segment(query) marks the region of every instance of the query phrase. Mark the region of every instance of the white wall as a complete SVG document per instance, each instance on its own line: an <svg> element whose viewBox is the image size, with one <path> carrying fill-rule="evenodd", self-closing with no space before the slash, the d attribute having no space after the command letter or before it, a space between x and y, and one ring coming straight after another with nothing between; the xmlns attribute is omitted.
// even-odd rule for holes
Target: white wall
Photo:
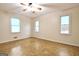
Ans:
<svg viewBox="0 0 79 59"><path fill-rule="evenodd" d="M0 39L2 39L2 27L1 29L2 21L2 17L0 17Z"/></svg>
<svg viewBox="0 0 79 59"><path fill-rule="evenodd" d="M30 31L31 33L30 26L30 18L26 17L22 15L18 15L12 14L5 12L0 11L0 43L10 41L21 39L30 37ZM11 17L14 17L12 16L16 16L20 19L21 23L21 32L19 33L11 33L10 30L10 21ZM19 38L15 39L12 37L14 37L17 36Z"/></svg>
<svg viewBox="0 0 79 59"><path fill-rule="evenodd" d="M20 15L17 16L19 17L21 21L21 32L20 33L16 33L14 34L10 32L10 20L12 16L16 16L15 14L11 14L4 12L0 11L0 43L4 42L11 41L19 39L27 38L32 36L33 37L41 38L44 39L48 40L62 43L67 44L78 46L79 46L79 25L78 27L79 23L79 8L74 8L69 10L63 11L53 12L43 15L41 15L34 19L33 17L32 21L30 18ZM72 33L69 35L64 35L60 34L60 16L62 15L69 15L73 18L70 20L72 20L71 24L72 28ZM35 33L34 30L34 21L35 21L38 20L40 21L40 32L39 33ZM16 36L19 38L15 39L12 37L14 37Z"/></svg>
<svg viewBox="0 0 79 59"><path fill-rule="evenodd" d="M79 8L77 7L78 8L74 8L69 10L61 11L53 12L43 15L41 15L36 18L32 20L32 25L34 25L34 22L37 20L41 21L40 22L40 32L38 33L34 32L34 28L32 28L33 32L32 31L32 36L35 37L44 39L48 40L62 43L67 44L78 46L79 46ZM71 24L72 22L71 26L73 27L70 27L72 31L72 33L68 35L64 35L60 34L60 16L62 15L67 15L71 16Z"/></svg>

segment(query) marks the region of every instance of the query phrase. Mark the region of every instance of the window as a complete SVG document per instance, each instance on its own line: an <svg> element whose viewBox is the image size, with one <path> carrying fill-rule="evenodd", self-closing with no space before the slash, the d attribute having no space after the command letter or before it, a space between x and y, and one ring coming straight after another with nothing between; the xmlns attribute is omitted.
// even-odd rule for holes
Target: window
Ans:
<svg viewBox="0 0 79 59"><path fill-rule="evenodd" d="M11 19L11 32L16 33L16 32L20 32L20 20L18 18L14 17Z"/></svg>
<svg viewBox="0 0 79 59"><path fill-rule="evenodd" d="M61 16L61 33L65 34L69 34L69 16Z"/></svg>
<svg viewBox="0 0 79 59"><path fill-rule="evenodd" d="M39 21L35 21L35 32L39 32Z"/></svg>

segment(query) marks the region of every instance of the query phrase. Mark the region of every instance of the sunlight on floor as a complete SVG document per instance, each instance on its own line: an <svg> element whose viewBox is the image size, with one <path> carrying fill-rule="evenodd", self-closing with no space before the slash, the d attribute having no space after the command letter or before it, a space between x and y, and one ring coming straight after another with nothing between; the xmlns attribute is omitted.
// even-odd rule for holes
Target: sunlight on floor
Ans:
<svg viewBox="0 0 79 59"><path fill-rule="evenodd" d="M19 56L22 55L22 50L21 46L17 46L13 48L12 49L10 55L13 56L11 55L15 56Z"/></svg>
<svg viewBox="0 0 79 59"><path fill-rule="evenodd" d="M61 48L57 50L59 50L59 55L62 56L63 55L64 56L68 56L69 54L67 49L65 48Z"/></svg>

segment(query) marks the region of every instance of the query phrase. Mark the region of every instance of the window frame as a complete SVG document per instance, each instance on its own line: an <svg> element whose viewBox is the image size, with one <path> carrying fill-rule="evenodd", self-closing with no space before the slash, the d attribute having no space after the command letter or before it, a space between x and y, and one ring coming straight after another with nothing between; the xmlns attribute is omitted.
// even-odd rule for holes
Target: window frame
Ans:
<svg viewBox="0 0 79 59"><path fill-rule="evenodd" d="M71 31L72 27L71 28L72 24L71 15L61 15L60 18L60 34L68 35L72 34L72 29ZM69 16L69 33L61 33L61 17L63 17L64 16Z"/></svg>
<svg viewBox="0 0 79 59"><path fill-rule="evenodd" d="M21 22L19 17L11 17L10 20L10 32L13 33L21 33ZM20 24L19 28L20 26L20 31L18 32L12 32L12 28L11 19L13 18L17 18L19 21L19 26Z"/></svg>

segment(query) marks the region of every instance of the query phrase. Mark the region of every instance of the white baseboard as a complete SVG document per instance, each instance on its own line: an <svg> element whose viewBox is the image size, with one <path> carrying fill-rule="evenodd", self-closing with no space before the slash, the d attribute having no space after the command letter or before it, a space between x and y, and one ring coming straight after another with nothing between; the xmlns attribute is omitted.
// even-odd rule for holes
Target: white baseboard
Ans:
<svg viewBox="0 0 79 59"><path fill-rule="evenodd" d="M14 41L18 40L25 39L25 38L20 38L22 39L10 39L5 41L1 41L0 43L4 43ZM25 37L27 38L31 38L29 37Z"/></svg>
<svg viewBox="0 0 79 59"><path fill-rule="evenodd" d="M66 42L63 42L55 40L49 40L45 38L35 37L36 38L37 38L50 41L56 42L69 45L75 46L79 47L79 44L70 43ZM14 41L24 39L26 38L22 38L20 39L15 39L4 41L0 42L0 43L4 43ZM26 37L29 38L31 37Z"/></svg>
<svg viewBox="0 0 79 59"><path fill-rule="evenodd" d="M69 43L70 42L65 42L54 40L49 40L45 38L35 37L36 38L37 38L50 41L56 42L68 45L79 47L79 44Z"/></svg>

